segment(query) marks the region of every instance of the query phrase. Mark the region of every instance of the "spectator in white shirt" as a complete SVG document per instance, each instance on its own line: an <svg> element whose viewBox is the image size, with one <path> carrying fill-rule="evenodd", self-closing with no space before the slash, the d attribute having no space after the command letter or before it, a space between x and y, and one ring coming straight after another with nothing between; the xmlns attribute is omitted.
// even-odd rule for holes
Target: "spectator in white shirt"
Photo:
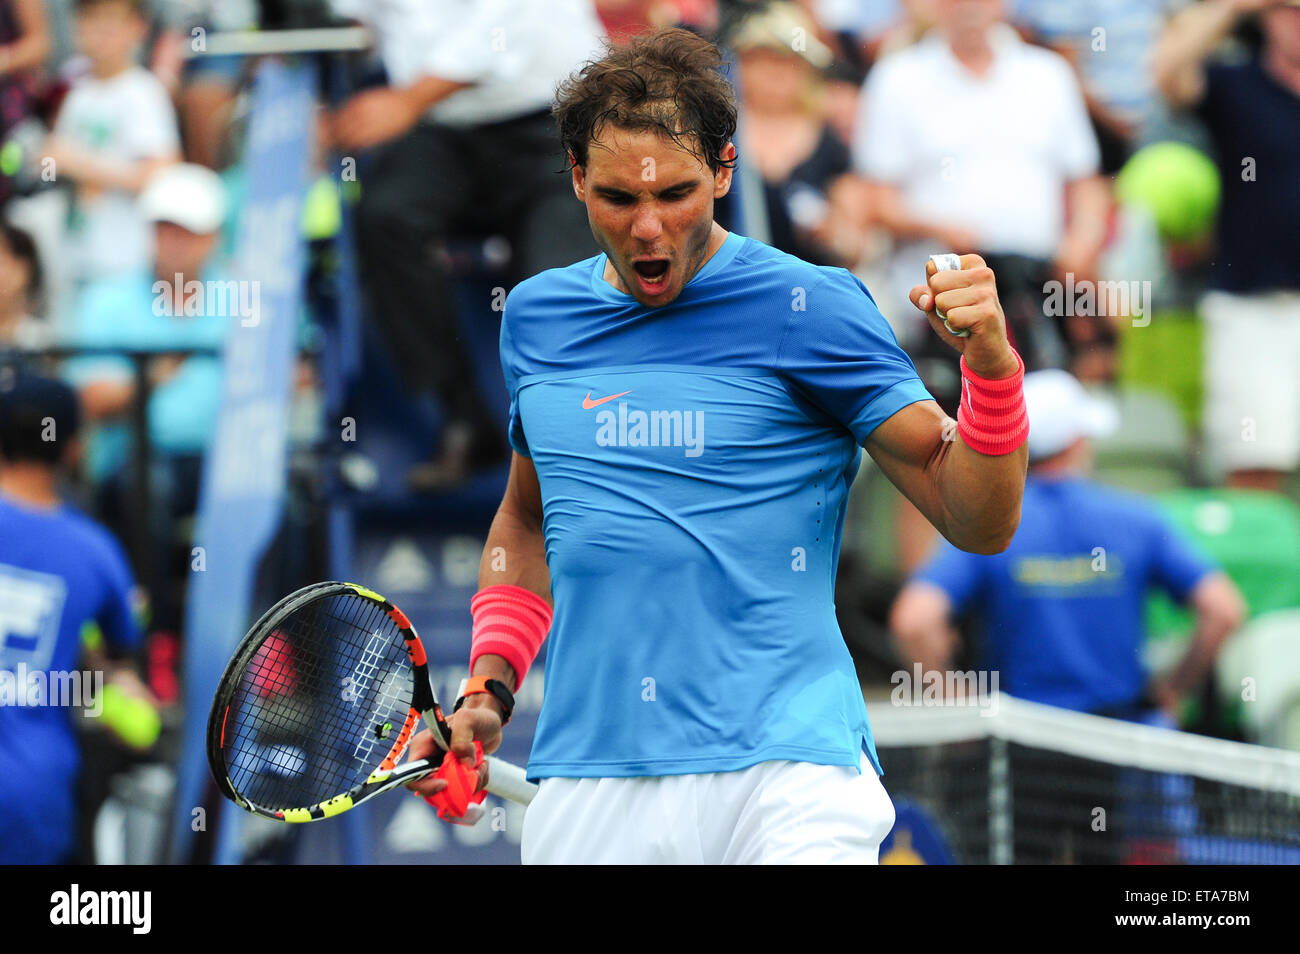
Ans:
<svg viewBox="0 0 1300 954"><path fill-rule="evenodd" d="M362 91L343 105L329 124L334 143L340 150L374 150L365 173L358 222L358 245L372 319L382 331L409 391L437 396L446 414L440 447L432 459L412 470L409 483L416 489L434 491L453 488L478 468L505 460L504 426L485 410L459 330L448 274L427 249L462 230L504 235L511 245L513 281L596 254L582 205L574 197L550 107L558 82L600 52L603 31L590 0L439 0L335 0L337 11L368 23L375 30L390 85Z"/></svg>
<svg viewBox="0 0 1300 954"><path fill-rule="evenodd" d="M155 170L180 160L180 146L173 106L160 81L134 61L136 52L148 31L141 0L77 0L77 43L89 66L89 73L75 83L63 104L43 154L52 161L55 180L69 180L77 187L69 225L69 277L76 282L131 273L149 268L153 252L150 228L135 208L135 197Z"/></svg>
<svg viewBox="0 0 1300 954"><path fill-rule="evenodd" d="M1109 201L1108 185L1097 175L1098 149L1079 84L1068 62L1056 53L1025 44L1002 19L1002 0L939 0L939 25L918 44L882 59L867 77L854 150L855 168L871 182L879 220L898 243L894 272L899 289L910 288L929 254L936 251L980 252L995 270L1017 346L1029 368L1062 362L1061 340L1042 320L1043 282L1070 272L1077 281L1095 279L1098 256L1104 242ZM1021 314L1007 299L1027 294Z"/></svg>

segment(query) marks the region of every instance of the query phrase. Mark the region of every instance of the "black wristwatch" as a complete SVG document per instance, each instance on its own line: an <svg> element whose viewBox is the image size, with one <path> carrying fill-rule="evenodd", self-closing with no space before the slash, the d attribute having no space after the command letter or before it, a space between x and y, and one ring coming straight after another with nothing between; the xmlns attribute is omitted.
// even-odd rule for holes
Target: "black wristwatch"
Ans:
<svg viewBox="0 0 1300 954"><path fill-rule="evenodd" d="M463 705L467 696L480 693L490 693L500 702L504 710L503 726L509 722L512 716L515 705L515 698L507 686L499 680L481 677L471 677L462 681L457 699L453 708L453 713L459 711Z"/></svg>

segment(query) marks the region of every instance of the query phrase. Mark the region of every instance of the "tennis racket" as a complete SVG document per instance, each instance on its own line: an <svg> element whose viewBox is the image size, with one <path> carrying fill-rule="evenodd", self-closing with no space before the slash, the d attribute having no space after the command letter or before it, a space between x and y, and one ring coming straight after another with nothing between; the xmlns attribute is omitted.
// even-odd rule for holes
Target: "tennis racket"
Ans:
<svg viewBox="0 0 1300 954"><path fill-rule="evenodd" d="M450 746L450 729L430 683L426 650L407 616L380 594L354 583L324 582L297 590L269 609L244 637L221 678L208 721L207 750L211 771L222 793L248 812L286 822L309 822L338 815L383 793L436 772L443 758L423 759L400 765L422 716L442 751ZM519 767L488 756L486 791L527 805L536 790ZM472 824L483 811L473 804L464 822Z"/></svg>

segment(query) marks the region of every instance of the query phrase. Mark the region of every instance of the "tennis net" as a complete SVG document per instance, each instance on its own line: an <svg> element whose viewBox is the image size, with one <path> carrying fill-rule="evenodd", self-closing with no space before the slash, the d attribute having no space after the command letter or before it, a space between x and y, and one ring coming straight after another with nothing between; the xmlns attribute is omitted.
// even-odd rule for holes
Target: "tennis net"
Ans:
<svg viewBox="0 0 1300 954"><path fill-rule="evenodd" d="M1223 740L1053 708L997 694L977 706L903 706L872 702L868 710L885 774L883 781L899 813L899 828L919 817L943 845L945 856L960 864L1067 863L1098 864L1300 864L1300 753Z"/></svg>

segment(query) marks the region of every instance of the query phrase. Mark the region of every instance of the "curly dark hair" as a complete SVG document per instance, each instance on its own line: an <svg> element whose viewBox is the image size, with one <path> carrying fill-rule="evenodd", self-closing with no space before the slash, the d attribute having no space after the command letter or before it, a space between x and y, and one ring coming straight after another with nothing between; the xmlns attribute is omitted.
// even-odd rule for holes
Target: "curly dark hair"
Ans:
<svg viewBox="0 0 1300 954"><path fill-rule="evenodd" d="M718 47L688 30L671 28L636 37L624 46L611 48L602 59L590 62L560 85L552 110L562 143L576 166L586 166L589 147L607 126L639 131L654 130L705 162L714 173L736 161L721 159L721 151L736 133L737 110L733 88L720 71L723 60Z"/></svg>

